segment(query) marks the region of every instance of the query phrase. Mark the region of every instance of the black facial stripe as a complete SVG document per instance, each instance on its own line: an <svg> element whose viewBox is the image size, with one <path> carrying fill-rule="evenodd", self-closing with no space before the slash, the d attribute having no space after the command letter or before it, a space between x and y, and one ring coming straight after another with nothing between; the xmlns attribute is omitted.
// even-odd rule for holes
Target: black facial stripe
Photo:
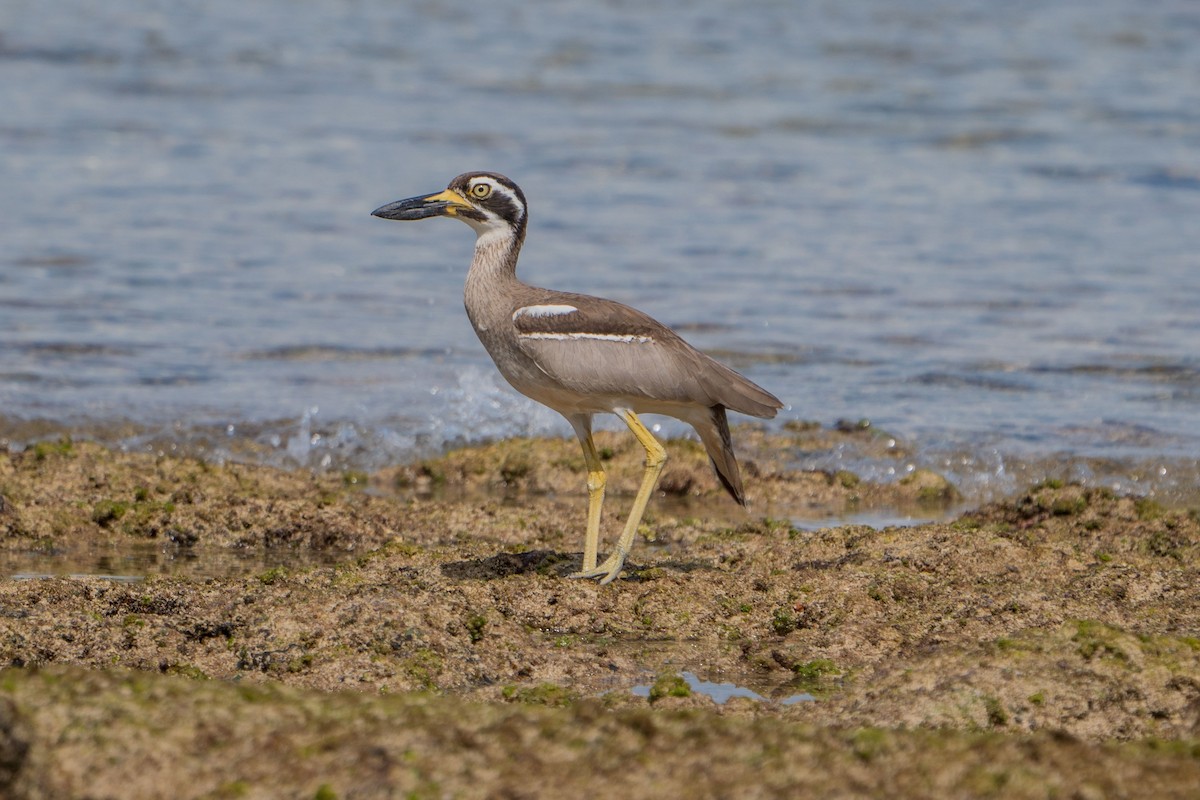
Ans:
<svg viewBox="0 0 1200 800"><path fill-rule="evenodd" d="M517 224L524 216L524 207L518 203L516 198L499 187L489 197L481 201L477 201L479 205L513 225Z"/></svg>

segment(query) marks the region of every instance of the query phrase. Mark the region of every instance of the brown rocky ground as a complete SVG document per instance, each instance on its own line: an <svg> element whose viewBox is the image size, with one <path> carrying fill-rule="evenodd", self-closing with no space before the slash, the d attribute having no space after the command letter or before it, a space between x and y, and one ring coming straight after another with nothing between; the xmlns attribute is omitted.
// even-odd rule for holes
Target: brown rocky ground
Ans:
<svg viewBox="0 0 1200 800"><path fill-rule="evenodd" d="M832 796L1188 797L1200 787L1200 513L1053 481L943 522L878 530L851 524L804 531L791 521L817 514L900 508L936 516L958 500L952 486L929 472L881 487L852 475L794 471L796 454L834 440L887 455L899 446L871 431L799 428L779 434L740 432L755 512L746 514L721 497L696 446L673 442L664 489L645 520L656 541L637 543L624 578L607 587L563 577L578 567L584 506L583 465L573 442L515 440L462 451L376 475L307 473L111 451L85 444L53 441L0 459L0 561L151 547L170 573L132 582L79 577L3 580L0 590L0 771L0 797L537 797L593 793L635 796L788 796L804 791ZM611 542L639 472L635 448L615 435L599 442L612 471L605 535ZM718 703L684 683L681 672L751 688L766 698ZM243 551L275 555L247 571L171 569Z"/></svg>

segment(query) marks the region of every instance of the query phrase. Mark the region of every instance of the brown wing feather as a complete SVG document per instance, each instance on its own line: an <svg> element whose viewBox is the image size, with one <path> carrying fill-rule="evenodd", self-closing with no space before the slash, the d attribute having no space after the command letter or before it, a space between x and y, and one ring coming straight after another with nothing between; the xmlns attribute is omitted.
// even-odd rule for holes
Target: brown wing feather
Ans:
<svg viewBox="0 0 1200 800"><path fill-rule="evenodd" d="M519 335L542 333L568 334L573 333L588 333L602 335L622 335L651 337L666 342L673 340L682 341L675 333L643 312L620 303L590 296L569 293L547 292L547 296L535 302L524 302L521 306L550 305L573 306L578 310L572 313L545 315L523 314L515 317L513 321Z"/></svg>
<svg viewBox="0 0 1200 800"><path fill-rule="evenodd" d="M551 376L573 390L587 393L602 392L637 395L656 400L701 405L705 407L722 406L757 417L773 417L782 404L777 398L726 366L697 351L673 331L639 310L614 301L578 294L546 291L533 301L526 297L522 307L538 305L573 306L575 312L546 314L516 313L513 319L520 346Z"/></svg>

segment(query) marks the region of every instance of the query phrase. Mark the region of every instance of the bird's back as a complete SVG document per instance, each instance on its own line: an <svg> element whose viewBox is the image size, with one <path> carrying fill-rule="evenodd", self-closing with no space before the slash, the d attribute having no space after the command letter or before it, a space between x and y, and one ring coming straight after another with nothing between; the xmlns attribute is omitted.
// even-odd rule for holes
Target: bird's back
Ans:
<svg viewBox="0 0 1200 800"><path fill-rule="evenodd" d="M773 417L782 404L774 396L736 372L693 348L673 331L642 312L618 302L585 295L530 288L530 292L511 313L518 346L548 378L567 391L595 398L623 398L649 412L656 403L666 406L660 412L669 414L671 405L712 407L719 405L755 417Z"/></svg>

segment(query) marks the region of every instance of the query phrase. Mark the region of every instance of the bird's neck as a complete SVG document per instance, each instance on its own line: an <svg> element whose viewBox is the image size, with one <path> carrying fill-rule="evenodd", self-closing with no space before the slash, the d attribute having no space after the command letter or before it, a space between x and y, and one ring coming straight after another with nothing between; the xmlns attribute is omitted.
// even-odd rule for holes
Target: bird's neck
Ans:
<svg viewBox="0 0 1200 800"><path fill-rule="evenodd" d="M494 328L511 314L509 296L518 293L524 285L516 276L516 266L523 239L519 232L488 230L480 233L476 242L473 259L466 281L464 292L464 301L468 315L477 332L483 338L485 332Z"/></svg>

